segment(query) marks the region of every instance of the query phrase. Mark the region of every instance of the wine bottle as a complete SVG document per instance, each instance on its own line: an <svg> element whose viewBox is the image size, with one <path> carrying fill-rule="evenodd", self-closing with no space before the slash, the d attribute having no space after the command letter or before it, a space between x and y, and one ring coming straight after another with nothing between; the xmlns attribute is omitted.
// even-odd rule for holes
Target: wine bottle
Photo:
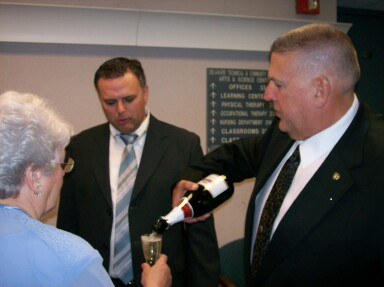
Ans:
<svg viewBox="0 0 384 287"><path fill-rule="evenodd" d="M197 190L189 191L182 197L178 205L171 210L168 214L159 218L153 226L153 232L162 234L166 230L173 225L186 219L200 216L210 212L232 196L234 192L233 184L226 181L226 177L223 175L212 174L198 182L199 187Z"/></svg>

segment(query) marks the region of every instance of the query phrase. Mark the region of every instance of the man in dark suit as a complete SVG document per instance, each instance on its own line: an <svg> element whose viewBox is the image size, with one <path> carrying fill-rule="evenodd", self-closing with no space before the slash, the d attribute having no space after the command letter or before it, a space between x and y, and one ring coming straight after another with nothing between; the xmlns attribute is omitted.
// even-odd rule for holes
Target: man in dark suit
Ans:
<svg viewBox="0 0 384 287"><path fill-rule="evenodd" d="M384 286L384 262L384 117L372 111L355 96L353 88L361 75L356 52L348 36L331 25L317 23L298 28L279 37L271 47L269 73L269 82L264 95L265 100L273 102L277 118L263 137L246 138L222 146L204 157L203 162L186 171L174 190L174 202L178 200L184 190L197 188L195 182L209 173L225 174L230 181L237 182L256 176L255 187L249 203L245 226L244 255L245 273L249 286ZM274 181L280 181L282 167L298 146L300 157L293 178L282 196L282 203L277 206L270 225L264 215L270 215L271 206L277 203L276 190L282 190L282 185L276 186ZM271 228L265 241L260 240L265 231Z"/></svg>
<svg viewBox="0 0 384 287"><path fill-rule="evenodd" d="M144 261L140 236L151 232L152 225L160 216L168 213L172 207L172 189L181 171L191 164L197 163L203 156L199 137L195 134L158 120L151 114L146 106L148 98L148 88L143 70L139 61L125 58L114 58L103 63L95 74L94 84L98 93L100 102L108 122L82 132L71 139L66 155L75 159L76 166L70 176L65 178L61 194L57 226L82 237L98 250L104 259L104 266L111 276L116 286L134 285L139 287L141 272L140 264ZM217 240L213 220L193 225L177 224L164 233L162 252L168 256L168 263L172 272L172 286L217 286L219 270L219 260ZM126 285L122 282L111 264L114 250L115 230L114 225L115 207L118 195L117 186L120 161L125 145L119 136L134 133L138 136L133 145L138 167L128 211L128 217L133 268L133 276Z"/></svg>

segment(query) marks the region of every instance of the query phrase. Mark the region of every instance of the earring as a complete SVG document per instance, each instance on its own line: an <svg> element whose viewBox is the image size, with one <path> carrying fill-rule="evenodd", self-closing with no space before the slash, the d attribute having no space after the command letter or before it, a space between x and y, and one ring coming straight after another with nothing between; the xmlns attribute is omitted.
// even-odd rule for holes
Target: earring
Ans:
<svg viewBox="0 0 384 287"><path fill-rule="evenodd" d="M36 183L37 187L37 191L34 191L34 194L39 197L42 195L42 186L40 181L39 181Z"/></svg>

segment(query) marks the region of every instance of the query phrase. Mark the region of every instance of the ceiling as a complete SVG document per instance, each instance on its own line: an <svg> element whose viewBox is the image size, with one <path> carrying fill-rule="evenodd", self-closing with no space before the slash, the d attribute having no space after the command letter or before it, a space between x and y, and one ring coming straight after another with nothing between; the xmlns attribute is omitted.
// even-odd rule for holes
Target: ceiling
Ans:
<svg viewBox="0 0 384 287"><path fill-rule="evenodd" d="M337 5L338 7L342 7L360 9L373 10L380 11L384 11L384 0L337 0Z"/></svg>

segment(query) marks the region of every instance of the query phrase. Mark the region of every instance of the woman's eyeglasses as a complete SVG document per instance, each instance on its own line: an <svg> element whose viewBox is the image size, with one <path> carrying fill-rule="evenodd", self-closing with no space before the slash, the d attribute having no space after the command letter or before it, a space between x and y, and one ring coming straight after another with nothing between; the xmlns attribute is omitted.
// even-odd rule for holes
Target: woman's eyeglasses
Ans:
<svg viewBox="0 0 384 287"><path fill-rule="evenodd" d="M74 160L72 158L68 158L67 161L68 162L52 162L52 164L60 164L62 169L63 169L64 173L68 173L71 172L74 166Z"/></svg>

